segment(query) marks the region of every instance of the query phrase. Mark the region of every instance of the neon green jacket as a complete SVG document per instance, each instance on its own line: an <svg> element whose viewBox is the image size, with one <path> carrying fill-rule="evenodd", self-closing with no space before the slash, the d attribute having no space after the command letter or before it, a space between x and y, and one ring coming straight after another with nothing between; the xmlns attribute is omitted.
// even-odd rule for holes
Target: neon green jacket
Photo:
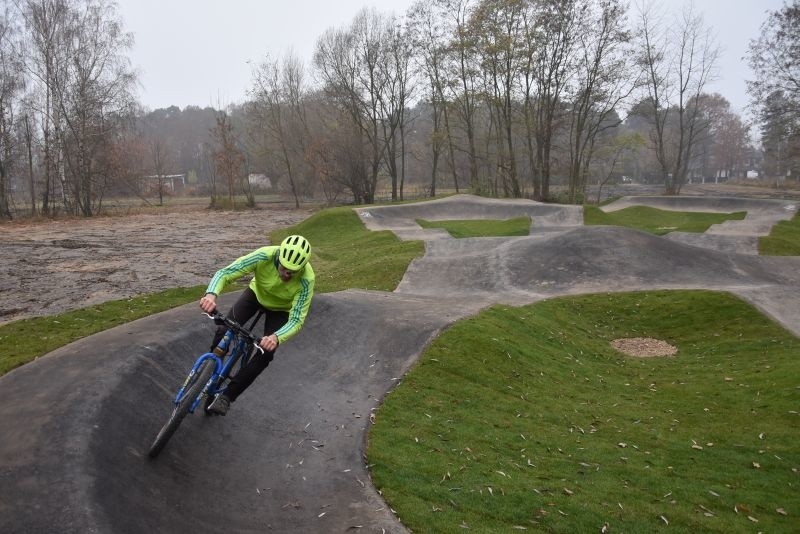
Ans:
<svg viewBox="0 0 800 534"><path fill-rule="evenodd" d="M247 274L255 273L249 285L261 305L270 310L289 311L288 321L275 333L280 344L289 339L299 332L303 325L312 300L315 278L311 264L307 263L300 274L294 275L287 283L281 280L278 271L278 256L279 246L265 246L237 259L231 264L216 272L209 283L206 293L217 295L230 283Z"/></svg>

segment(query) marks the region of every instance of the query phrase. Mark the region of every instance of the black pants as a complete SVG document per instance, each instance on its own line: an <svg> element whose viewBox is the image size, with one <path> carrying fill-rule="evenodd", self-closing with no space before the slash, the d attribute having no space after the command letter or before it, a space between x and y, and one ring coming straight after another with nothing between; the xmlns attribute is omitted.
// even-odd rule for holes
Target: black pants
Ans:
<svg viewBox="0 0 800 534"><path fill-rule="evenodd" d="M247 288L228 312L228 316L243 326L259 311L264 311L264 335L271 335L288 321L288 312L265 309L258 301L255 294L251 289ZM226 395L232 402L242 393L269 364L273 359L275 351L265 352L256 351L248 363L233 376L226 390ZM224 325L217 328L211 350L218 345L228 328ZM252 325L251 329L255 329L256 325Z"/></svg>

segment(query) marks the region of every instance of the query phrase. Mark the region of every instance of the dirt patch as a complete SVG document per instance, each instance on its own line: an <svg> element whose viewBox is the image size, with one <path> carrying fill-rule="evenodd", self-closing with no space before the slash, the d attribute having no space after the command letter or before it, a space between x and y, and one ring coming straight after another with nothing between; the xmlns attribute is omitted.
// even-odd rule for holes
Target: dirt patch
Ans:
<svg viewBox="0 0 800 534"><path fill-rule="evenodd" d="M657 357L672 356L676 354L678 349L665 341L651 338L623 338L611 341L612 347L621 352L628 355L638 357Z"/></svg>
<svg viewBox="0 0 800 534"><path fill-rule="evenodd" d="M33 222L16 222L0 224L0 324L32 316L50 315L107 301L155 292L175 287L206 284L215 271L237 257L269 242L268 235L271 231L293 225L307 218L313 209L270 208L243 212L212 212L201 210L166 213Z"/></svg>

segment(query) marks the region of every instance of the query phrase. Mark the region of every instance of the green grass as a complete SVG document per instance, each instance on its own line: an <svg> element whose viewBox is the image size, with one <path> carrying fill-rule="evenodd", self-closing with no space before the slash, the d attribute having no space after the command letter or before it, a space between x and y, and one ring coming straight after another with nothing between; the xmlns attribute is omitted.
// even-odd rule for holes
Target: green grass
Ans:
<svg viewBox="0 0 800 534"><path fill-rule="evenodd" d="M0 376L15 368L55 349L86 336L199 299L206 286L197 286L186 288L177 288L133 298L116 300L52 316L32 318L16 321L0 326ZM231 290L243 289L232 287Z"/></svg>
<svg viewBox="0 0 800 534"><path fill-rule="evenodd" d="M316 277L315 291L329 292L353 288L392 291L401 280L411 260L424 254L424 244L420 241L401 241L390 231L373 232L366 229L354 210L350 208L331 208L317 213L297 225L271 234L271 243L279 243L286 236L295 233L303 234L312 245L312 262Z"/></svg>
<svg viewBox="0 0 800 534"><path fill-rule="evenodd" d="M682 212L662 210L645 206L634 206L607 213L603 212L599 207L586 205L584 209L584 225L608 225L629 227L642 230L657 235L664 235L673 231L703 233L713 224L719 224L727 220L741 220L745 218L747 212L723 213Z"/></svg>
<svg viewBox="0 0 800 534"><path fill-rule="evenodd" d="M415 221L423 228L440 228L446 230L453 238L481 237L504 236L524 236L529 235L531 225L531 221L527 216L503 220L452 220L430 221L419 219Z"/></svg>
<svg viewBox="0 0 800 534"><path fill-rule="evenodd" d="M401 279L410 261L424 252L423 242L401 242L390 232L369 232L353 210L348 208L335 208L317 213L302 223L284 231L271 234L271 243L278 243L288 233L303 233L312 244L312 261L316 276L315 292L327 292L350 288L393 290ZM113 301L52 316L20 320L0 326L0 376L17 367L64 345L81 338L124 323L197 300L203 293L205 285L186 288L177 288L145 296ZM228 290L243 289L241 285Z"/></svg>
<svg viewBox="0 0 800 534"><path fill-rule="evenodd" d="M556 299L521 308L496 307L453 326L436 339L382 406L369 436L368 457L374 482L405 525L418 532L505 532L519 527L546 532L598 532L606 524L611 532L651 532L666 527L675 532L795 532L800 511L797 378L800 374L800 341L739 299L726 293L676 291L597 295ZM668 341L680 350L674 358L645 358L626 357L611 348L608 341L623 337L652 337Z"/></svg>
<svg viewBox="0 0 800 534"><path fill-rule="evenodd" d="M792 219L780 222L772 228L770 234L759 239L759 253L763 255L788 256L800 256L800 211L798 211Z"/></svg>

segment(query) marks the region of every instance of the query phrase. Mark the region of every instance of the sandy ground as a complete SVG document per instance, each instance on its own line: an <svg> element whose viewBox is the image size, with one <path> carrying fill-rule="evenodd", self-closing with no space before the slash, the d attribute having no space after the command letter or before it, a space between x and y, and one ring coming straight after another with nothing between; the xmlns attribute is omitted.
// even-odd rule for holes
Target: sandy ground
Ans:
<svg viewBox="0 0 800 534"><path fill-rule="evenodd" d="M50 315L107 301L160 291L169 288L205 284L217 269L241 255L268 243L268 234L275 229L289 226L308 218L312 209L271 208L261 210L238 212L213 212L199 210L153 215L135 215L35 222L16 222L0 224L0 248L3 260L0 264L0 324L32 316Z"/></svg>

